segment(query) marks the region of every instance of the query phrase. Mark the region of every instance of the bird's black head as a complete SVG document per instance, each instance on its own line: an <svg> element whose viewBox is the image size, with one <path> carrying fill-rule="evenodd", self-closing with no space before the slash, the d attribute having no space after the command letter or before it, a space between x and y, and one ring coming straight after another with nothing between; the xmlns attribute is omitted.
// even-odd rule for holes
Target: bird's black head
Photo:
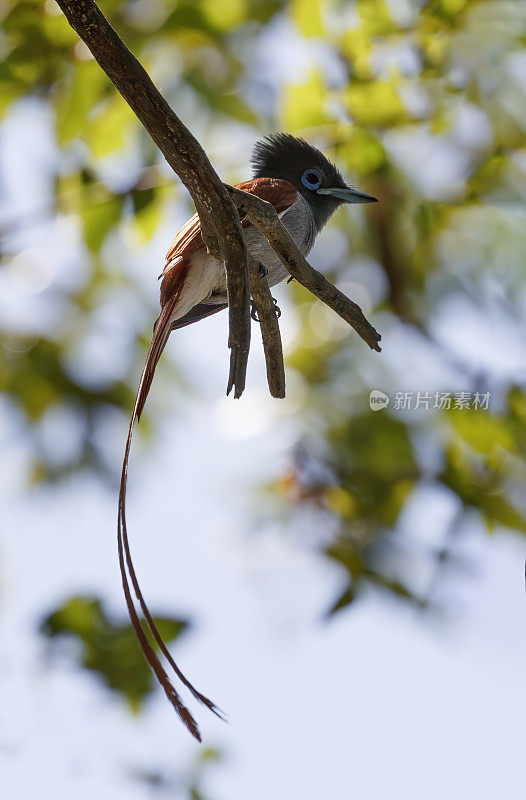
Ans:
<svg viewBox="0 0 526 800"><path fill-rule="evenodd" d="M316 223L319 231L339 205L346 202L353 203L376 202L375 198L358 190L348 187L336 167L318 150L304 140L285 133L279 133L267 136L255 144L251 159L254 171L254 177L267 177L286 180L296 186L311 207Z"/></svg>

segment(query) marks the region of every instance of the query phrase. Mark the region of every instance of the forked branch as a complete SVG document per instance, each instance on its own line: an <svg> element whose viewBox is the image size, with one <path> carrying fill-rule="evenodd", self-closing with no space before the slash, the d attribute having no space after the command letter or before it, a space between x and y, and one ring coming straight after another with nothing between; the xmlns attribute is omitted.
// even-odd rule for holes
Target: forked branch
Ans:
<svg viewBox="0 0 526 800"><path fill-rule="evenodd" d="M274 207L269 203L253 195L230 186L227 186L240 215L247 216L251 223L261 231L275 251L290 274L295 279L332 309L353 327L363 340L374 350L381 352L379 344L381 336L367 320L359 306L348 298L308 263L282 224Z"/></svg>

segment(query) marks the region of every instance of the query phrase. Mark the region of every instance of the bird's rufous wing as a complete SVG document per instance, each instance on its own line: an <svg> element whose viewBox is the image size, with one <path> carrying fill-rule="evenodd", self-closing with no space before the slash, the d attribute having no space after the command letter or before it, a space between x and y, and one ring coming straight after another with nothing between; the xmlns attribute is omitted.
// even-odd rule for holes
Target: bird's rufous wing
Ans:
<svg viewBox="0 0 526 800"><path fill-rule="evenodd" d="M297 196L297 189L289 182L284 180L264 177L250 180L236 185L235 188L255 195L273 205L278 214L283 212L293 204ZM200 219L195 213L177 233L166 256L166 261L162 276L178 265L183 259L188 258L202 248L204 244L201 234ZM247 227L251 224L247 218L241 222L243 227Z"/></svg>

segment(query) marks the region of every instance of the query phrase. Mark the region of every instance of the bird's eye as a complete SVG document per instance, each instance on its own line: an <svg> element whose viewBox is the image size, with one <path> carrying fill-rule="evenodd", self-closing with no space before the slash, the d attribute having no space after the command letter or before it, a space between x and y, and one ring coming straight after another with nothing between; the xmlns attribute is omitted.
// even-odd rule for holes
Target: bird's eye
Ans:
<svg viewBox="0 0 526 800"><path fill-rule="evenodd" d="M320 173L316 170L311 168L305 171L301 177L301 181L303 185L307 188L311 190L316 190L321 186L322 180Z"/></svg>

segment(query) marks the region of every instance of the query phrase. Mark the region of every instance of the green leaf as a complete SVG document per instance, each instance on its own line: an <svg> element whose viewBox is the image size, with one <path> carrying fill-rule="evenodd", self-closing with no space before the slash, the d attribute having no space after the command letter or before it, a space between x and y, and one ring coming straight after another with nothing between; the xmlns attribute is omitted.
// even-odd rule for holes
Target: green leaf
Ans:
<svg viewBox="0 0 526 800"><path fill-rule="evenodd" d="M502 495L486 495L481 497L480 510L489 530L494 530L496 525L501 525L512 530L520 531L522 533L526 533L526 517Z"/></svg>
<svg viewBox="0 0 526 800"><path fill-rule="evenodd" d="M85 129L85 137L93 155L97 158L103 157L117 150L121 150L127 142L133 129L138 127L137 119L126 102L116 93L112 98L105 103L90 119Z"/></svg>
<svg viewBox="0 0 526 800"><path fill-rule="evenodd" d="M329 616L346 607L353 603L357 597L355 588L352 583L351 583L338 598L330 608L327 614Z"/></svg>
<svg viewBox="0 0 526 800"><path fill-rule="evenodd" d="M463 409L459 411L452 410L449 415L449 419L459 436L475 450L485 455L496 455L500 450L515 451L515 443L510 424L505 418L491 415L485 411L470 409Z"/></svg>
<svg viewBox="0 0 526 800"><path fill-rule="evenodd" d="M446 464L440 476L441 481L457 495L465 506L471 507L480 513L489 529L493 530L497 524L522 532L526 532L526 518L523 512L506 497L505 484L506 471L502 469L499 461L493 470L491 459L483 460L456 442L448 448Z"/></svg>
<svg viewBox="0 0 526 800"><path fill-rule="evenodd" d="M370 81L363 83L351 84L345 94L345 101L355 120L366 127L386 127L408 122L410 118L403 105L393 83L385 81Z"/></svg>
<svg viewBox="0 0 526 800"><path fill-rule="evenodd" d="M185 80L195 91L200 97L204 99L211 109L215 111L242 122L253 125L257 124L257 117L255 114L233 89L228 89L224 82L220 85L206 81L197 69L192 69L185 74Z"/></svg>
<svg viewBox="0 0 526 800"><path fill-rule="evenodd" d="M248 10L246 0L221 0L221 3L216 0L200 0L199 4L204 17L211 27L219 31L229 31L234 30L246 20Z"/></svg>
<svg viewBox="0 0 526 800"><path fill-rule="evenodd" d="M385 0L357 0L357 5L358 13L363 22L363 27L368 37L385 36L393 31L393 23L389 15Z"/></svg>
<svg viewBox="0 0 526 800"><path fill-rule="evenodd" d="M7 79L5 80L0 80L0 119L2 118L11 104L23 94L24 90L24 85L12 79Z"/></svg>
<svg viewBox="0 0 526 800"><path fill-rule="evenodd" d="M324 28L322 11L325 4L324 0L292 0L291 5L291 12L292 18L301 33L307 37L320 37L324 35Z"/></svg>
<svg viewBox="0 0 526 800"><path fill-rule="evenodd" d="M83 205L81 212L81 216L83 224L83 231L86 244L93 253L97 253L102 246L106 237L117 225L121 219L123 204L123 197L112 195L108 192L105 192L106 198L95 201L88 199Z"/></svg>
<svg viewBox="0 0 526 800"><path fill-rule="evenodd" d="M132 195L135 212L133 219L133 227L141 243L148 241L154 234L161 221L166 198L170 191L170 187L162 186L154 189L135 189Z"/></svg>
<svg viewBox="0 0 526 800"><path fill-rule="evenodd" d="M7 337L4 337L0 350L0 390L9 396L23 412L31 423L38 421L50 406L60 401L68 403L83 411L87 415L91 415L99 408L110 406L129 409L133 399L133 392L121 381L116 381L107 387L98 389L88 389L75 382L67 373L64 366L65 346L61 343L43 338L25 340L21 337L13 347L8 347ZM20 352L24 352L24 358L19 357Z"/></svg>
<svg viewBox="0 0 526 800"><path fill-rule="evenodd" d="M338 162L342 161L343 165L353 174L368 175L386 164L387 158L385 150L379 139L370 131L360 126L354 125L351 130L347 132L346 140L338 149Z"/></svg>
<svg viewBox="0 0 526 800"><path fill-rule="evenodd" d="M82 645L78 658L82 667L96 674L111 690L124 696L133 711L138 711L147 695L151 693L154 687L153 676L143 656L133 628L130 624L118 624L112 621L105 611L100 600L87 596L73 596L55 611L45 617L40 626L40 632L54 642L64 638L76 640ZM179 619L155 616L154 620L164 641L170 641L177 637L187 626L187 622Z"/></svg>
<svg viewBox="0 0 526 800"><path fill-rule="evenodd" d="M332 122L325 110L326 90L320 71L314 68L305 83L288 85L284 91L280 114L284 129L293 131L305 128L320 126Z"/></svg>
<svg viewBox="0 0 526 800"><path fill-rule="evenodd" d="M59 91L55 102L56 118L56 131L59 145L63 145L85 132L89 115L94 105L101 97L103 92L106 88L106 80L104 74L98 64L94 61L78 62L75 66L69 84L64 84Z"/></svg>

